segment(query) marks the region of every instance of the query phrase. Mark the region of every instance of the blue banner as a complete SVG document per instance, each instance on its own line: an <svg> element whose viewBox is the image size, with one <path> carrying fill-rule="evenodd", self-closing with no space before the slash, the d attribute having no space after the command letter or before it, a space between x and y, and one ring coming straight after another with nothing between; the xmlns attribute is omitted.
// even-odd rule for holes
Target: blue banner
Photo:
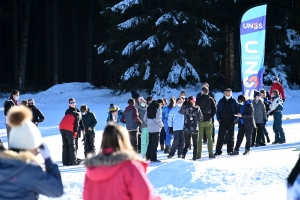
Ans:
<svg viewBox="0 0 300 200"><path fill-rule="evenodd" d="M242 17L240 27L241 56L241 68L242 90L243 94L248 98L253 98L254 90L261 90L263 87L263 79L264 67L263 69L264 61L265 42L266 22L266 13L267 5L261 5L252 8L246 11Z"/></svg>

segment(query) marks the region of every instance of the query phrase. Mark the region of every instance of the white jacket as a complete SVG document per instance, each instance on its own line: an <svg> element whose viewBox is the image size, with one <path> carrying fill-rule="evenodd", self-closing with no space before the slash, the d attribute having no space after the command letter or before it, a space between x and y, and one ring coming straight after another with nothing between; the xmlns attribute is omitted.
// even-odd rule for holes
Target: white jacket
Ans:
<svg viewBox="0 0 300 200"><path fill-rule="evenodd" d="M156 118L152 119L147 118L147 112L146 110L145 114L143 118L143 121L147 124L148 128L148 132L150 133L154 133L162 131L161 130L163 126L164 128L164 125L162 121L162 109L160 108L158 108L156 114Z"/></svg>

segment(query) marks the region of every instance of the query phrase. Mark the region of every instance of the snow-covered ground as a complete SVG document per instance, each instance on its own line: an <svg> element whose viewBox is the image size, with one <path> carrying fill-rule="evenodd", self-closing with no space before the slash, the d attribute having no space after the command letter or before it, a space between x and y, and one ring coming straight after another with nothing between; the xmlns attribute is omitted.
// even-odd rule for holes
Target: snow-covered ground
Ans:
<svg viewBox="0 0 300 200"><path fill-rule="evenodd" d="M246 156L241 155L233 157L224 155L209 161L206 145L203 146L202 160L194 162L191 159L191 150L185 160L175 158L171 159L167 159L166 155L159 151L158 158L163 162L159 163L150 163L148 170L148 175L150 180L154 186L155 192L161 195L163 199L226 199L285 199L285 192L286 178L297 159L299 152L292 151L293 147L300 146L300 139L298 131L300 128L300 108L299 104L300 96L300 91L291 90L287 92L287 98L284 109L283 125L286 135L287 143L280 145L273 145L269 144L265 147L251 148L250 155ZM99 150L102 131L106 123L108 108L110 103L114 103L122 109L126 108L127 100L132 97L130 93L124 94L120 96L113 95L109 89L96 89L88 83L69 83L55 86L46 91L35 94L21 94L20 100L25 99L34 98L38 107L44 114L46 118L39 126L44 139L49 146L52 158L59 166L63 180L65 194L59 199L82 199L82 194L85 169L82 165L78 166L62 166L61 159L62 151L62 147L61 137L58 129L58 125L68 107L68 98L75 97L78 108L82 104L87 104L91 110L95 113L98 120L96 139L96 144L97 150ZM1 103L0 112L0 133L2 140L7 141L6 136L2 103ZM272 130L273 121L271 116L266 126L270 134L271 142L274 140L274 134ZM188 95L196 95L198 92L193 87L185 90ZM177 97L181 91L176 90L172 90L166 97L174 96ZM78 157L83 158L83 146L79 145ZM221 98L222 94L217 92L216 97L218 101ZM146 93L141 92L140 95L147 97ZM218 130L218 123L216 123L216 134ZM235 98L241 93L234 93ZM38 157L42 163L42 157ZM42 196L41 199L48 199ZM0 102L6 100L2 98ZM243 148L239 151L243 152Z"/></svg>

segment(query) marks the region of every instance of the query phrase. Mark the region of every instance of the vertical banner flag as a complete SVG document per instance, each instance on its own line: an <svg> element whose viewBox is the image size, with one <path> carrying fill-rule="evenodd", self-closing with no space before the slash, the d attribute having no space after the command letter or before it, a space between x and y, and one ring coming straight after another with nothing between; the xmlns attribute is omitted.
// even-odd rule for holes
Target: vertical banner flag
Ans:
<svg viewBox="0 0 300 200"><path fill-rule="evenodd" d="M244 95L248 98L253 98L254 90L260 90L263 88L264 58L265 43L266 21L266 14L267 4L263 5L257 6L246 11L242 17L240 27L241 56L241 71L242 91Z"/></svg>

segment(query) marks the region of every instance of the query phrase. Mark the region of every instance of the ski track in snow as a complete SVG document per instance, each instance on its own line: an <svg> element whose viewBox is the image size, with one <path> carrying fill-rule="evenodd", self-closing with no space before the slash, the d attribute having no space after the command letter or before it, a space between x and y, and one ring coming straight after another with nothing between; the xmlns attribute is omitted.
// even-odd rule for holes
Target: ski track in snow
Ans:
<svg viewBox="0 0 300 200"><path fill-rule="evenodd" d="M297 135L300 128L300 108L298 102L300 98L299 91L288 91L291 98L287 98L283 114L283 127L286 133L287 143L280 145L268 145L264 147L251 148L249 157L241 155L244 151L245 139L242 144L239 156L233 157L226 155L226 145L223 146L223 155L211 160L208 157L207 146L203 145L202 158L194 163L191 159L192 150L189 151L185 160L176 158L168 159L164 153L158 150L158 158L163 162L159 163L151 163L148 168L148 176L155 189L154 192L160 194L163 199L226 199L286 199L286 178L297 160L299 152L292 151L293 147L300 146L300 137ZM74 97L77 103L77 107L85 103L89 106L92 112L95 112L98 122L96 129L96 143L95 145L99 152L102 130L106 124L107 112L110 103L114 103L122 109L126 107L127 100L132 97L130 93L119 96L112 95L110 89L96 89L88 83L68 83L55 86L46 91L35 94L25 94L20 96L20 100L24 99L35 98L38 107L46 117L44 122L40 124L39 128L51 152L51 156L54 162L58 165L61 172L63 181L65 194L60 199L82 199L82 195L85 170L84 165L76 166L62 166L61 160L62 150L62 145L58 125L64 114L68 106L68 98ZM4 121L4 117L0 117L0 135L4 142L7 142ZM270 116L267 126L271 141L274 141L274 134L272 130L273 119ZM188 95L196 95L198 92L193 88L184 89ZM83 147L79 139L79 144L78 157L83 159ZM167 97L179 95L180 90L172 90ZM222 97L222 93L216 93L217 101ZM148 95L143 92L138 93L146 98ZM0 115L3 115L3 107L0 107ZM218 123L215 123L217 139ZM43 160L38 154L38 160L43 163ZM44 196L40 196L40 199L49 199ZM235 98L241 93L234 93ZM235 138L237 133L237 125L235 131ZM3 97L0 101L4 101Z"/></svg>

